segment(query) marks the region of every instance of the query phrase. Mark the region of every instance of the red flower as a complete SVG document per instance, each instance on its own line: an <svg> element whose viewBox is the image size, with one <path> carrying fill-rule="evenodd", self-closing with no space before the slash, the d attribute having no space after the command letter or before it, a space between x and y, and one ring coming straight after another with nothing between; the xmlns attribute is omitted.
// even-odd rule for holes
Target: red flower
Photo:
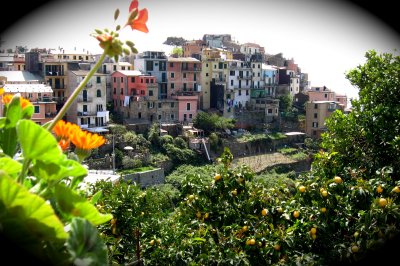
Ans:
<svg viewBox="0 0 400 266"><path fill-rule="evenodd" d="M146 8L141 10L138 9L138 4L139 4L137 0L133 0L130 5L129 9L130 15L127 25L131 26L132 30L137 30L146 33L149 31L147 27L146 23L148 19L148 12Z"/></svg>

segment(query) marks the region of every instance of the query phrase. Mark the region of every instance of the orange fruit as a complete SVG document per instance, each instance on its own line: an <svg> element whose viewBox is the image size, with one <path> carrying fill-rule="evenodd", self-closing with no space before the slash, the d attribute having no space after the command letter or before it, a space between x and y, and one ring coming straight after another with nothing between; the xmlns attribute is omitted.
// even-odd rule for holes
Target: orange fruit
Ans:
<svg viewBox="0 0 400 266"><path fill-rule="evenodd" d="M242 227L242 231L244 232L248 231L248 226L246 225Z"/></svg>
<svg viewBox="0 0 400 266"><path fill-rule="evenodd" d="M400 187L399 186L395 186L392 190L392 192L399 193L400 193Z"/></svg>
<svg viewBox="0 0 400 266"><path fill-rule="evenodd" d="M343 182L342 178L338 176L335 176L334 178L334 182L337 184L339 184Z"/></svg>
<svg viewBox="0 0 400 266"><path fill-rule="evenodd" d="M311 234L311 237L314 241L317 237L317 235L315 234Z"/></svg>
<svg viewBox="0 0 400 266"><path fill-rule="evenodd" d="M261 212L262 216L266 216L268 214L268 210L267 209L263 209Z"/></svg>
<svg viewBox="0 0 400 266"><path fill-rule="evenodd" d="M205 219L208 219L209 217L209 213L205 213L204 216Z"/></svg>
<svg viewBox="0 0 400 266"><path fill-rule="evenodd" d="M189 195L188 199L190 200L194 200L195 198L195 196L193 195Z"/></svg>
<svg viewBox="0 0 400 266"><path fill-rule="evenodd" d="M319 210L323 213L324 213L328 210L324 207L323 207Z"/></svg>
<svg viewBox="0 0 400 266"><path fill-rule="evenodd" d="M275 250L278 251L280 250L281 246L279 244L275 244L274 247Z"/></svg>
<svg viewBox="0 0 400 266"><path fill-rule="evenodd" d="M152 240L148 243L152 246L156 243L154 242L156 241Z"/></svg>
<svg viewBox="0 0 400 266"><path fill-rule="evenodd" d="M359 251L359 247L357 245L353 245L351 248L351 250L353 253L357 253Z"/></svg>
<svg viewBox="0 0 400 266"><path fill-rule="evenodd" d="M323 190L321 193L321 194L323 197L327 197L328 195L328 191L327 190Z"/></svg>
<svg viewBox="0 0 400 266"><path fill-rule="evenodd" d="M198 211L196 214L197 219L198 218L201 218L201 212Z"/></svg>
<svg viewBox="0 0 400 266"><path fill-rule="evenodd" d="M296 211L293 212L293 216L296 218L298 218L300 214L300 212L296 210Z"/></svg>
<svg viewBox="0 0 400 266"><path fill-rule="evenodd" d="M317 230L317 228L313 227L312 229L311 227L310 233L312 234L316 234Z"/></svg>
<svg viewBox="0 0 400 266"><path fill-rule="evenodd" d="M382 189L381 185L379 185L376 190L378 194L379 193L382 193L383 191L383 187Z"/></svg>
<svg viewBox="0 0 400 266"><path fill-rule="evenodd" d="M380 198L378 204L379 202L379 206L383 208L384 207L387 205L387 200L384 198Z"/></svg>
<svg viewBox="0 0 400 266"><path fill-rule="evenodd" d="M251 246L256 244L255 238L254 240L253 238L246 241L247 246L248 245L252 245Z"/></svg>
<svg viewBox="0 0 400 266"><path fill-rule="evenodd" d="M221 175L220 174L216 174L214 177L215 181L217 181L221 179Z"/></svg>
<svg viewBox="0 0 400 266"><path fill-rule="evenodd" d="M237 194L237 190L235 189L231 191L231 194L234 196L238 195Z"/></svg>
<svg viewBox="0 0 400 266"><path fill-rule="evenodd" d="M300 193L304 193L306 189L306 187L302 185L301 186L300 185L298 189Z"/></svg>

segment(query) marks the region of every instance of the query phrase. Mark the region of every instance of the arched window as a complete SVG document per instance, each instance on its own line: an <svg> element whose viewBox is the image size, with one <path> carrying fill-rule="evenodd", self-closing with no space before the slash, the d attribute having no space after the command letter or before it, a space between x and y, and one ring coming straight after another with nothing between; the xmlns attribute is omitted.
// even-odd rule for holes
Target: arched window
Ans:
<svg viewBox="0 0 400 266"><path fill-rule="evenodd" d="M97 91L97 97L101 97L101 90L99 88Z"/></svg>

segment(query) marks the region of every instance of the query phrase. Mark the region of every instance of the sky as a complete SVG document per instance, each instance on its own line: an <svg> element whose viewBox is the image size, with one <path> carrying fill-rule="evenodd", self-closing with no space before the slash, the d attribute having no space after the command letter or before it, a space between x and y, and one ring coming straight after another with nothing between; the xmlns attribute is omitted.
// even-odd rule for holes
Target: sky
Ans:
<svg viewBox="0 0 400 266"><path fill-rule="evenodd" d="M349 98L357 97L358 91L345 77L346 72L365 62L365 52L371 49L381 52L393 52L400 47L400 35L388 22L358 5L348 1L320 0L248 0L244 1L232 0L169 0L139 0L139 9L147 8L149 13L148 27L150 33L144 33L124 28L121 32L121 39L134 41L139 52L147 50L161 50L168 53L172 48L161 44L170 36L182 37L187 40L200 39L206 34L231 34L232 38L239 43L254 42L264 47L266 52L270 54L282 53L285 58L293 58L304 73L308 73L311 86L326 86L340 94L346 94ZM90 35L96 29L114 29L117 24L124 25L127 18L130 0L53 0L42 3L9 23L0 33L4 48L13 48L17 45L25 45L29 48L56 48L61 47L67 50L88 50L93 53L101 53L97 40ZM116 8L121 10L119 19L115 23L113 16ZM390 15L390 8L385 14Z"/></svg>

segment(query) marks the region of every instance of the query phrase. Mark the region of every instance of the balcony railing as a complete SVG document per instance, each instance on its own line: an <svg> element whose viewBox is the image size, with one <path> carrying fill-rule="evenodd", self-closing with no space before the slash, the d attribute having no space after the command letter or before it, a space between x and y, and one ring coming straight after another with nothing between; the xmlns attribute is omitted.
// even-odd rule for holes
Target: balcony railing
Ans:
<svg viewBox="0 0 400 266"><path fill-rule="evenodd" d="M85 97L87 98L83 97L78 97L77 100L77 102L91 102L94 100L90 97Z"/></svg>
<svg viewBox="0 0 400 266"><path fill-rule="evenodd" d="M97 112L77 112L77 115L80 116L97 116Z"/></svg>
<svg viewBox="0 0 400 266"><path fill-rule="evenodd" d="M252 76L248 75L250 76L246 76L238 75L237 78L240 79L251 80L252 78Z"/></svg>

